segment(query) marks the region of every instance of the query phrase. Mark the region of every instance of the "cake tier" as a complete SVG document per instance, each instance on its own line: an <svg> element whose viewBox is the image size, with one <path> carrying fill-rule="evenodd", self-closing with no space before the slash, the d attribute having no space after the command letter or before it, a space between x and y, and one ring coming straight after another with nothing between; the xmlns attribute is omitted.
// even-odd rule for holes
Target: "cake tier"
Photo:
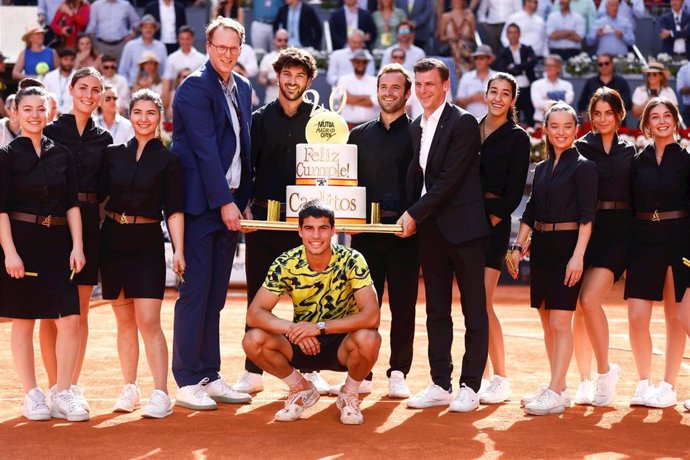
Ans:
<svg viewBox="0 0 690 460"><path fill-rule="evenodd" d="M317 199L327 204L334 210L337 221L342 224L347 223L366 223L366 191L365 187L324 186L306 186L297 185L293 186L288 186L286 192L286 215L287 221L297 221L299 210L303 204L309 201Z"/></svg>
<svg viewBox="0 0 690 460"><path fill-rule="evenodd" d="M348 144L296 144L296 173L295 184L300 185L316 185L323 180L328 185L357 186L357 146Z"/></svg>

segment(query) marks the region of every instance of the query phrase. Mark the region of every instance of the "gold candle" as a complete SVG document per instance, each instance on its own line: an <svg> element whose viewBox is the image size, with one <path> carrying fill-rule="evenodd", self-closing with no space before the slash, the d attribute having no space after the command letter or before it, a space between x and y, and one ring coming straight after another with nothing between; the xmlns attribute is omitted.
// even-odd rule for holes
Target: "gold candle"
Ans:
<svg viewBox="0 0 690 460"><path fill-rule="evenodd" d="M280 218L280 203L275 200L268 200L267 213L267 221L278 221Z"/></svg>
<svg viewBox="0 0 690 460"><path fill-rule="evenodd" d="M371 205L371 210L370 223L373 224L380 224L381 222L380 207L380 203L372 202Z"/></svg>

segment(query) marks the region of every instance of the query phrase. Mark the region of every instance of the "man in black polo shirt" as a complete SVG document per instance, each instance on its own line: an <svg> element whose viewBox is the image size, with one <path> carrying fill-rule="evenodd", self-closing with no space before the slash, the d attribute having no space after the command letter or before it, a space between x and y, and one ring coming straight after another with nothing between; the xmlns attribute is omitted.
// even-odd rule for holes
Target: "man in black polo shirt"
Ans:
<svg viewBox="0 0 690 460"><path fill-rule="evenodd" d="M620 76L614 74L614 62L612 54L602 54L597 57L598 75L590 78L586 82L579 99L578 104L578 111L584 119L588 119L588 107L590 99L596 90L604 86L618 91L625 105L626 111L630 112L632 108L632 101L630 89L626 80Z"/></svg>
<svg viewBox="0 0 690 460"><path fill-rule="evenodd" d="M252 116L251 136L252 140L251 152L252 174L254 180L249 219L266 220L268 199L281 202L281 220L285 220L285 206L286 186L295 184L296 154L296 144L306 143L305 130L313 105L302 101L302 96L317 74L316 62L309 53L297 48L287 48L279 52L273 63L279 89L278 98L255 111ZM257 231L246 234L246 255L247 301L249 306L260 288L273 261L282 253L301 244L301 240L297 232L267 231ZM263 390L262 370L247 358L245 362L245 372L233 387L251 393ZM328 385L317 372L305 376L315 384L322 394L328 393Z"/></svg>
<svg viewBox="0 0 690 460"><path fill-rule="evenodd" d="M408 128L411 121L405 111L407 101L410 96L412 81L402 65L396 63L386 65L380 70L377 81L377 97L381 109L379 118L353 128L348 143L358 145L358 183L367 188L367 213L371 212L371 202L380 203L381 223L394 224L407 208L405 185L407 170L413 156L412 142ZM415 314L419 277L419 260L416 236L405 238L384 234L363 233L352 236L352 247L362 253L368 263L377 293L380 306L386 280L392 320L390 335L391 354L387 374L389 380L389 396L395 398L406 398L410 395L405 380L412 364Z"/></svg>

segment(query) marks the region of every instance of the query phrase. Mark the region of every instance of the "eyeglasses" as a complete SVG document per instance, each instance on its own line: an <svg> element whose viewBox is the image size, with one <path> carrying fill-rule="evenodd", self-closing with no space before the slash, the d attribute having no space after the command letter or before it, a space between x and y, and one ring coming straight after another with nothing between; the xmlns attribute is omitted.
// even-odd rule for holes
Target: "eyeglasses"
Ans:
<svg viewBox="0 0 690 460"><path fill-rule="evenodd" d="M239 55L241 51L242 50L238 47L229 47L221 45L216 45L210 42L208 42L208 44L215 48L217 53L221 55L226 55L229 51L230 55Z"/></svg>
<svg viewBox="0 0 690 460"><path fill-rule="evenodd" d="M401 55L393 55L392 54L391 59L397 59L404 60L405 58L405 56Z"/></svg>
<svg viewBox="0 0 690 460"><path fill-rule="evenodd" d="M116 101L118 100L118 97L116 96L105 96L104 99L105 102Z"/></svg>
<svg viewBox="0 0 690 460"><path fill-rule="evenodd" d="M606 61L602 62L599 62L596 64L600 67L604 67L609 66L611 65L611 61Z"/></svg>
<svg viewBox="0 0 690 460"><path fill-rule="evenodd" d="M101 67L105 70L117 70L117 66L115 65L104 65Z"/></svg>

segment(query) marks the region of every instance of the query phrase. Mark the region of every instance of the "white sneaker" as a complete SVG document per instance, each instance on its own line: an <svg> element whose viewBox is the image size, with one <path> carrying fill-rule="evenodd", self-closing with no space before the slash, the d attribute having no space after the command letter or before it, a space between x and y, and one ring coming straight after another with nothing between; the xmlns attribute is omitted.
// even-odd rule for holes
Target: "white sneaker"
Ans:
<svg viewBox="0 0 690 460"><path fill-rule="evenodd" d="M264 387L262 376L261 374L253 373L246 370L242 375L232 387L235 391L243 393L255 393L263 391Z"/></svg>
<svg viewBox="0 0 690 460"><path fill-rule="evenodd" d="M595 388L594 386L594 382L588 378L583 379L578 386L575 398L574 403L578 405L591 405L593 401Z"/></svg>
<svg viewBox="0 0 690 460"><path fill-rule="evenodd" d="M308 373L304 373L303 376L309 382L313 383L319 393L319 395L324 396L329 394L330 386L327 381L323 378L319 372L315 371Z"/></svg>
<svg viewBox="0 0 690 460"><path fill-rule="evenodd" d="M75 385L71 385L70 391L71 390L75 398L82 408L88 412L90 411L90 408L88 403L84 396L83 391L79 386Z"/></svg>
<svg viewBox="0 0 690 460"><path fill-rule="evenodd" d="M336 401L336 405L341 412L340 421L346 425L358 425L364 423L364 418L361 412L357 395L343 392L340 392Z"/></svg>
<svg viewBox="0 0 690 460"><path fill-rule="evenodd" d="M656 388L645 397L645 404L647 407L660 408L666 408L674 406L677 404L677 398L676 393L672 386L663 380Z"/></svg>
<svg viewBox="0 0 690 460"><path fill-rule="evenodd" d="M685 400L683 404L684 408L688 411L690 411L690 399L686 400Z"/></svg>
<svg viewBox="0 0 690 460"><path fill-rule="evenodd" d="M26 394L24 398L24 407L23 414L28 420L37 421L51 420L51 412L46 400L46 396L39 387L35 387Z"/></svg>
<svg viewBox="0 0 690 460"><path fill-rule="evenodd" d="M452 412L471 412L478 408L479 404L479 398L477 394L474 390L468 387L463 383L460 387L457 394L449 404L449 410Z"/></svg>
<svg viewBox="0 0 690 460"><path fill-rule="evenodd" d="M285 422L298 420L306 409L316 404L320 397L319 393L315 386L310 381L310 389L304 390L290 391L287 398L283 409L276 412L274 419L277 421L283 421Z"/></svg>
<svg viewBox="0 0 690 460"><path fill-rule="evenodd" d="M524 407L530 403L536 400L541 394L544 391L548 388L548 384L543 384L538 387L538 388L536 393L524 396L521 400L520 405L521 403L521 407Z"/></svg>
<svg viewBox="0 0 690 460"><path fill-rule="evenodd" d="M46 396L46 402L49 408L52 410L53 399L54 399L57 393L57 385L52 385L54 386L50 387Z"/></svg>
<svg viewBox="0 0 690 460"><path fill-rule="evenodd" d="M205 390L209 397L218 403L242 404L251 403L252 399L251 395L247 393L243 393L235 390L223 380L219 373L219 378L207 384Z"/></svg>
<svg viewBox="0 0 690 460"><path fill-rule="evenodd" d="M446 390L437 385L432 382L422 391L408 400L407 405L408 408L417 408L422 409L437 406L445 406L450 404L453 398L453 396L450 390Z"/></svg>
<svg viewBox="0 0 690 460"><path fill-rule="evenodd" d="M487 390L490 385L491 381L490 379L482 378L479 391L477 394L478 394L481 396L482 393Z"/></svg>
<svg viewBox="0 0 690 460"><path fill-rule="evenodd" d="M635 393L631 399L629 405L632 406L646 406L646 396L654 390L654 386L650 383L649 379L639 380Z"/></svg>
<svg viewBox="0 0 690 460"><path fill-rule="evenodd" d="M113 408L113 412L125 412L130 413L141 407L140 396L140 392L136 384L126 384L123 388L120 396Z"/></svg>
<svg viewBox="0 0 690 460"><path fill-rule="evenodd" d="M569 392L567 388L562 391L560 395L562 401L565 408L569 408L573 405L572 404Z"/></svg>
<svg viewBox="0 0 690 460"><path fill-rule="evenodd" d="M595 406L608 406L614 402L616 395L616 386L620 376L620 367L615 364L610 364L610 368L608 372L604 374L598 374L596 382L596 386L592 404Z"/></svg>
<svg viewBox="0 0 690 460"><path fill-rule="evenodd" d="M373 380L363 380L358 390L358 394L371 394L373 387ZM345 380L340 383L335 385L331 385L327 394L335 396L339 395L344 384Z"/></svg>
<svg viewBox="0 0 690 460"><path fill-rule="evenodd" d="M209 396L206 392L205 386L208 382L209 378L204 378L199 383L192 385L188 385L178 388L177 392L175 405L195 410L217 410L217 403L212 399Z"/></svg>
<svg viewBox="0 0 690 460"><path fill-rule="evenodd" d="M51 411L51 416L55 418L67 419L69 421L88 421L90 418L89 414L79 403L72 392L68 389L56 394L53 400Z"/></svg>
<svg viewBox="0 0 690 460"><path fill-rule="evenodd" d="M391 398L404 399L410 397L409 389L406 382L404 374L400 371L395 370L391 372L389 379L388 386L388 396Z"/></svg>
<svg viewBox="0 0 690 460"><path fill-rule="evenodd" d="M483 392L480 388L479 399L480 403L485 404L497 404L502 403L511 398L512 392L510 382L508 378L497 375L493 375L488 385Z"/></svg>
<svg viewBox="0 0 690 460"><path fill-rule="evenodd" d="M547 388L536 399L525 406L525 413L533 415L547 415L564 413L565 408L564 401L562 396Z"/></svg>
<svg viewBox="0 0 690 460"><path fill-rule="evenodd" d="M147 406L144 409L142 413L142 417L147 418L156 418L158 419L166 417L172 414L173 410L172 403L168 395L163 391L155 389L149 398Z"/></svg>

